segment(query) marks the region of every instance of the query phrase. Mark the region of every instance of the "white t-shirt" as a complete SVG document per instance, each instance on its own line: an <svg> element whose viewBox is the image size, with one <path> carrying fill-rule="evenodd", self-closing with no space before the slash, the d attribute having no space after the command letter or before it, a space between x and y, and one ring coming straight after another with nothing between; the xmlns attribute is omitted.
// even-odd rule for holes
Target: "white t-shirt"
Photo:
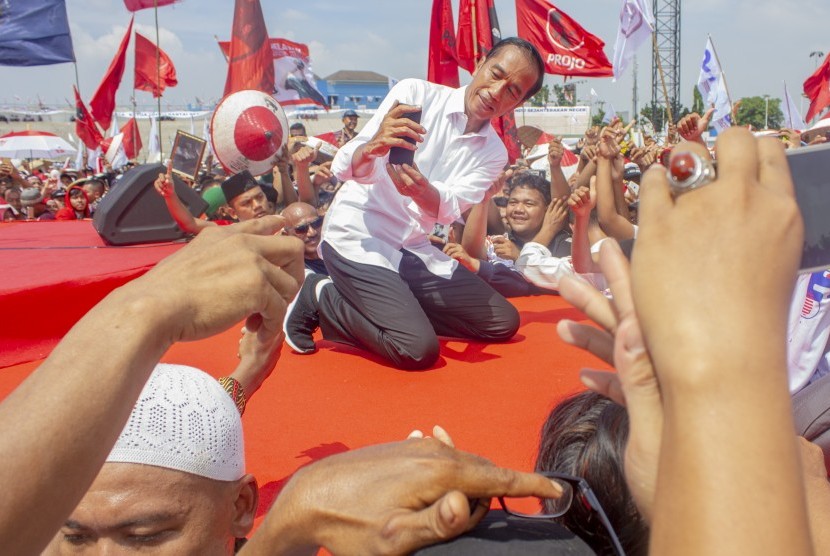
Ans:
<svg viewBox="0 0 830 556"><path fill-rule="evenodd" d="M830 269L822 271L798 276L791 304L788 326L788 340L787 351L789 388L791 393L795 393L806 385L830 372L830 362L828 358L828 340L830 336Z"/></svg>
<svg viewBox="0 0 830 556"><path fill-rule="evenodd" d="M476 133L464 133L467 117L464 112L465 87L455 89L415 79L404 79L393 87L372 118L355 138L340 149L332 164L332 171L344 183L327 213L321 236L343 257L356 262L378 266L397 271L403 248L419 257L433 274L449 278L457 265L456 261L432 246L427 238L436 223L449 224L456 220L469 208L479 203L507 162L507 154L504 145L489 123ZM420 171L439 192L440 204L437 216L425 215L413 200L398 193L386 170L387 157L376 158L370 175L360 178L352 176L352 158L356 149L372 138L395 100L422 107L421 125L426 129L423 142L418 144L413 161Z"/></svg>

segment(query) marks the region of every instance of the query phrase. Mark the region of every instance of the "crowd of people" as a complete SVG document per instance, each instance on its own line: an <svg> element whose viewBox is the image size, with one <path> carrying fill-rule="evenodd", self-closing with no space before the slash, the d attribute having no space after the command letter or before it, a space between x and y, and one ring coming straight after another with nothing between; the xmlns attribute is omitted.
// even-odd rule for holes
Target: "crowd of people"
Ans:
<svg viewBox="0 0 830 556"><path fill-rule="evenodd" d="M720 134L713 154L702 140L713 111L685 116L662 141L646 136L639 147L619 119L588 129L576 145L577 167L563 167L563 138L549 136L542 166L521 159L512 163L489 121L517 107L540 88L545 69L537 50L521 39L506 39L493 47L467 87L453 89L410 78L399 82L359 132L357 114L347 114L332 158L295 123L281 159L267 179L208 168L194 186L209 204L205 218L193 216L176 195L171 167L153 183L175 222L195 239L149 273L114 291L77 323L41 366L0 405L5 495L0 505L0 537L9 552L60 554L121 548L195 554L306 554L324 547L334 554L403 553L454 539L476 527L497 497L510 520L546 520L577 535L578 547L551 532L551 546L604 554L818 554L830 552L830 489L825 462L830 444L805 440L821 438L814 415L793 411L793 394L827 409L829 321L826 295L804 312L804 293L827 272L797 275L804 233L784 150L804 147L794 131L760 139L740 127ZM558 322L559 337L611 364L616 372L580 371L586 391L559 402L542 426L535 474L508 470L457 449L444 429L327 458L294 474L251 539L258 496L256 480L245 471L240 415L277 364L282 345L313 357L316 335L367 350L400 369L419 370L435 365L441 335L496 343L514 337L520 318L509 297L559 294L596 323ZM87 219L117 179L23 169L0 165L6 220ZM239 367L218 382L199 370L158 363L171 343L215 335L244 320ZM716 157L717 177L681 195L671 189L679 178L666 168L684 156L703 166ZM532 513L516 509L514 502L529 496L543 501ZM411 163L389 164L391 149L412 151Z"/></svg>

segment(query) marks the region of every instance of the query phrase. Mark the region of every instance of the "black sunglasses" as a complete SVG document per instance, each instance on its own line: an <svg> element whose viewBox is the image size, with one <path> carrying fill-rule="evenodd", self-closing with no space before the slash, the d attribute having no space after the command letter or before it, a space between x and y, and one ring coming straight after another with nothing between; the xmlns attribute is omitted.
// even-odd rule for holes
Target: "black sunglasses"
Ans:
<svg viewBox="0 0 830 556"><path fill-rule="evenodd" d="M585 507L593 512L599 519L605 529L617 555L626 556L623 548L615 531L595 494L586 480L580 477L554 472L540 472L539 474L558 482L563 489L563 495L557 499L534 499L534 508L526 508L521 502L527 500L522 498L509 498L499 497L499 501L505 513L519 518L538 519L554 519L565 515L572 507L574 499L578 498Z"/></svg>
<svg viewBox="0 0 830 556"><path fill-rule="evenodd" d="M322 226L324 220L323 216L319 216L312 221L292 227L290 227L287 229L295 232L299 234L304 234L308 232L310 227L312 227L316 230L319 230Z"/></svg>

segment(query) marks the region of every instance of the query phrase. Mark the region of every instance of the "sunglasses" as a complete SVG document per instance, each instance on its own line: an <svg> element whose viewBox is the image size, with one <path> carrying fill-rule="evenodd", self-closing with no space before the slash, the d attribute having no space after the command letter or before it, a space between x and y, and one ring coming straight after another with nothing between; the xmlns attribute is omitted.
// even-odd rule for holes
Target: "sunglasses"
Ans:
<svg viewBox="0 0 830 556"><path fill-rule="evenodd" d="M324 220L323 216L319 216L312 221L292 227L286 228L290 231L293 231L298 234L306 234L312 226L315 230L319 230L322 226Z"/></svg>

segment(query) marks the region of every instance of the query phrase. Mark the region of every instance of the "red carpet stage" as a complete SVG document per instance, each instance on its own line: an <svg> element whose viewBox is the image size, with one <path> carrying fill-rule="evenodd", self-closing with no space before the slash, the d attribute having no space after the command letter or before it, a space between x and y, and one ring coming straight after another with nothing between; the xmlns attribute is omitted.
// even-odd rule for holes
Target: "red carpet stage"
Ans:
<svg viewBox="0 0 830 556"><path fill-rule="evenodd" d="M370 444L404 439L415 427L427 431L436 423L446 428L459 448L478 453L502 465L531 470L540 427L551 407L563 396L581 389L577 376L578 368L602 363L561 342L554 331L557 320L585 318L557 296L513 299L521 313L522 325L513 342L497 345L451 340L442 341L441 357L435 368L420 372L400 372L347 347L320 341L318 353L301 357L286 347L274 373L250 403L244 417L248 469L258 477L262 495L261 512L265 510L285 480L298 468L324 456ZM52 334L70 318L75 319L84 311L74 298L93 303L109 289L143 272L151 263L176 249L175 245L138 248L40 250L47 241L35 238L46 233L55 245L79 247L94 234L89 223L43 224L0 226L0 244L6 251L6 270L2 293L6 314L2 356L9 362L8 345L30 344L13 351L19 361L36 353L42 358L53 344ZM175 345L165 356L163 361L192 365L217 376L233 371L241 324L219 336L194 343ZM32 361L0 370L0 397L6 396L40 361Z"/></svg>

